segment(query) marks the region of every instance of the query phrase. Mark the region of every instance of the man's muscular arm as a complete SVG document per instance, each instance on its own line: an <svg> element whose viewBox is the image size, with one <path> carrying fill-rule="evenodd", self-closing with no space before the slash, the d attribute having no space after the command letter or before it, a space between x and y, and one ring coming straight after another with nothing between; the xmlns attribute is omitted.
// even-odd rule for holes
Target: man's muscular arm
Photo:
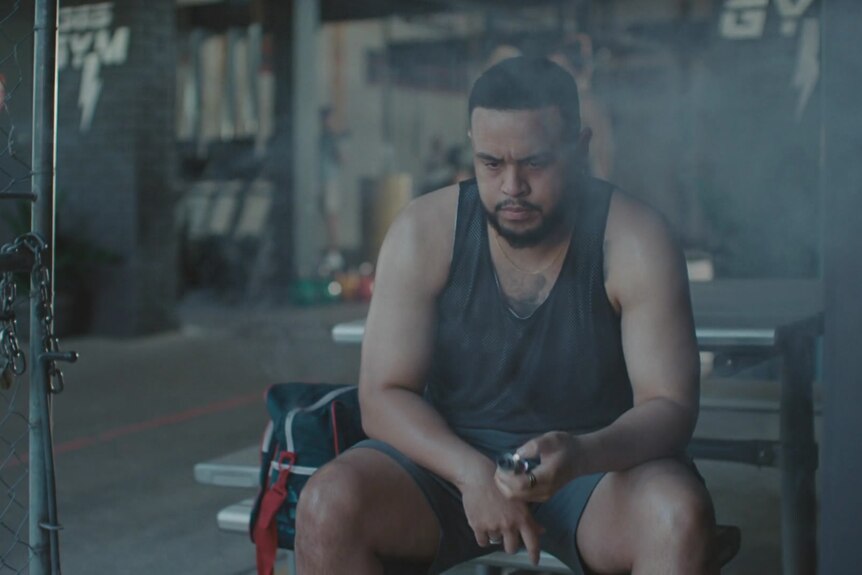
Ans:
<svg viewBox="0 0 862 575"><path fill-rule="evenodd" d="M661 218L638 203L616 194L606 234L606 287L611 302L620 312L624 355L633 391L634 406L605 428L578 437L563 433L550 433L528 442L518 451L527 456L542 455L542 464L536 470L537 488L529 490L526 477L499 476L497 483L506 494L517 499L540 500L548 498L561 486L575 477L591 473L624 470L650 460L670 456L684 449L692 435L699 409L699 360L684 259Z"/></svg>
<svg viewBox="0 0 862 575"><path fill-rule="evenodd" d="M493 485L494 463L455 435L440 415L422 399L423 381L432 353L436 318L436 298L447 280L452 251L454 211L457 189L449 188L451 204L446 203L446 192L424 196L407 207L390 228L380 254L374 294L364 334L359 388L363 425L368 435L387 442L415 461L456 485L462 495L465 513L479 545L488 545L490 536L502 536L506 551L514 552L524 543L534 562L538 562L540 529L524 503L506 500Z"/></svg>
<svg viewBox="0 0 862 575"><path fill-rule="evenodd" d="M673 455L685 448L693 432L699 409L699 359L684 258L662 219L640 204L617 194L614 218L609 220L606 283L609 296L621 314L623 351L634 395L634 407L607 428L578 437L576 474L625 469L652 459Z"/></svg>
<svg viewBox="0 0 862 575"><path fill-rule="evenodd" d="M446 241L428 214L437 207L424 197L408 205L391 226L380 252L374 291L363 338L359 389L364 429L369 436L388 442L420 464L457 485L480 471L483 457L454 434L439 415L423 399L424 377L431 356L435 326L435 299L446 280L451 254L451 240Z"/></svg>

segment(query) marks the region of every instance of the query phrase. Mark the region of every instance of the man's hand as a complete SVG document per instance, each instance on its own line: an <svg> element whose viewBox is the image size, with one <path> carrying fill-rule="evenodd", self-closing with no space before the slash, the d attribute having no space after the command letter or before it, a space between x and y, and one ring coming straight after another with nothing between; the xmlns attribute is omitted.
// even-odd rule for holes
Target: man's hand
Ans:
<svg viewBox="0 0 862 575"><path fill-rule="evenodd" d="M564 485L576 477L577 451L577 439L573 435L563 432L550 432L533 439L516 450L519 455L526 458L541 458L541 463L529 473L515 473L497 468L495 475L495 482L501 493L509 500L528 502L539 502L548 500ZM534 483L530 477L531 472L535 478Z"/></svg>
<svg viewBox="0 0 862 575"><path fill-rule="evenodd" d="M460 485L465 513L469 524L473 530L478 544L483 547L490 545L492 540L501 540L506 553L514 554L523 546L527 551L533 563L538 565L540 550L539 536L545 530L534 520L526 502L507 499L494 485L493 472L489 466L487 472L466 483Z"/></svg>

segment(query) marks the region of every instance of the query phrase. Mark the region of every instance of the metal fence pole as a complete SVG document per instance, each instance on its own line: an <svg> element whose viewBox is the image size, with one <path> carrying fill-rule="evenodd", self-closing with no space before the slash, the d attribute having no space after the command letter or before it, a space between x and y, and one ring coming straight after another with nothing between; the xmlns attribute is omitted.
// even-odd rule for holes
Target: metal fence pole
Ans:
<svg viewBox="0 0 862 575"><path fill-rule="evenodd" d="M31 278L30 393L29 397L30 409L29 419L30 431L29 453L30 473L30 575L60 574L59 555L49 393L49 366L43 355L47 333L39 303L40 286L39 279L35 273ZM46 248L42 255L43 263L50 272L50 285L46 304L53 305L53 276L55 212L54 179L55 151L55 102L56 74L55 57L58 10L58 0L35 0L33 121L32 188L37 197L32 210L32 231L44 239Z"/></svg>
<svg viewBox="0 0 862 575"><path fill-rule="evenodd" d="M823 332L823 317L819 315L778 329L777 340L783 356L780 429L781 443L781 454L780 461L782 488L782 572L789 575L812 575L816 573L817 560L816 553L816 491L815 480L818 463L818 450L814 435L813 394L812 383L815 377L816 338Z"/></svg>

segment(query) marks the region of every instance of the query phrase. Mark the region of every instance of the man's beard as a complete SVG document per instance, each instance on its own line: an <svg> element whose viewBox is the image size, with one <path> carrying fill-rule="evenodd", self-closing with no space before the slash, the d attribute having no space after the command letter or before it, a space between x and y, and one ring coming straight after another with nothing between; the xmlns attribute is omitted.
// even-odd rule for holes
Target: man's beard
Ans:
<svg viewBox="0 0 862 575"><path fill-rule="evenodd" d="M547 214L543 214L540 208L528 202L518 201L506 201L497 205L493 212L485 209L488 220L495 231L514 249L521 249L536 246L553 234L565 222L567 211L566 202L562 201ZM511 207L532 210L543 215L541 222L537 227L521 232L505 228L501 225L498 212L505 208Z"/></svg>

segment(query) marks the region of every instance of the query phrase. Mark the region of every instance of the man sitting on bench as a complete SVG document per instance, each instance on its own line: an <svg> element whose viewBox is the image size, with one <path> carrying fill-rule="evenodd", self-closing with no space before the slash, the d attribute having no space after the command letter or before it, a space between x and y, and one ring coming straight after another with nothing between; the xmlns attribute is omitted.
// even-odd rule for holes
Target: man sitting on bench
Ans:
<svg viewBox="0 0 862 575"><path fill-rule="evenodd" d="M541 548L557 556L576 573L717 574L713 550L714 516L710 495L684 452L698 417L699 363L683 257L661 217L608 183L587 176L589 130L580 127L577 87L569 74L547 59L522 57L506 60L487 70L474 84L469 98L470 132L477 178L417 198L396 218L383 245L363 343L359 389L363 424L370 437L314 474L301 495L297 519L296 560L300 575L379 574L391 559L422 565L432 574L496 549L514 553L524 546L536 563ZM528 472L515 473L496 467L496 455L513 451L541 462Z"/></svg>

